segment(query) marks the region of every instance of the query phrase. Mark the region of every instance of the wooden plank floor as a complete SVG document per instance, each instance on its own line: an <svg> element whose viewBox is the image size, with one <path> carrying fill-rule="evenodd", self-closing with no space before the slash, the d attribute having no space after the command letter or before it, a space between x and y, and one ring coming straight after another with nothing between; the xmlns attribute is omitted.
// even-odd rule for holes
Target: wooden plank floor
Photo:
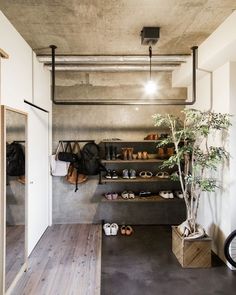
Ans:
<svg viewBox="0 0 236 295"><path fill-rule="evenodd" d="M100 295L101 265L101 225L81 224L79 225L73 224L71 225L54 225L47 230L35 248L29 259L29 269L22 277L14 290L13 295Z"/></svg>

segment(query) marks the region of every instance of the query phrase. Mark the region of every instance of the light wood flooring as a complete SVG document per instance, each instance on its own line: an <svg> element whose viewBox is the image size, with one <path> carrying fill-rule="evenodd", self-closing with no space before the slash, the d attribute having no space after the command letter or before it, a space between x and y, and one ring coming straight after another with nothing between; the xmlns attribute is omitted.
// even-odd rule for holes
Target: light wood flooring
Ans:
<svg viewBox="0 0 236 295"><path fill-rule="evenodd" d="M29 259L29 269L22 277L14 290L13 295L100 295L101 265L101 225L81 224L79 225L73 224L71 225L54 225L47 230L35 248Z"/></svg>

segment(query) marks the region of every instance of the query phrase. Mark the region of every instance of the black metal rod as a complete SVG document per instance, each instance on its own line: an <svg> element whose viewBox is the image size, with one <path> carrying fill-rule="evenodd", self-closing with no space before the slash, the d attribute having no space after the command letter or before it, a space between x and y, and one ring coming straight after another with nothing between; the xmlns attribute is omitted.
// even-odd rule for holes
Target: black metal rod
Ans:
<svg viewBox="0 0 236 295"><path fill-rule="evenodd" d="M190 49L192 49L193 58L192 59L192 99L193 105L196 101L196 73L198 65L198 46L194 46Z"/></svg>
<svg viewBox="0 0 236 295"><path fill-rule="evenodd" d="M59 140L59 142L95 142L95 140Z"/></svg>
<svg viewBox="0 0 236 295"><path fill-rule="evenodd" d="M55 51L57 47L58 46L52 45L48 46L51 48L52 66L51 73L51 97L53 102L55 103Z"/></svg>
<svg viewBox="0 0 236 295"><path fill-rule="evenodd" d="M24 103L28 104L33 107L38 109L44 112L49 113L49 111L47 111L47 110L40 107L26 100L24 100Z"/></svg>
<svg viewBox="0 0 236 295"><path fill-rule="evenodd" d="M91 100L69 101L56 101L55 98L55 49L58 48L54 45L50 45L52 57L52 70L51 72L52 80L51 98L54 104L59 105L172 105L170 106L179 105L185 106L187 105L191 105L195 104L196 100L196 80L197 60L197 56L198 50L197 52L198 47L196 46L192 47L192 101L185 101L188 99L156 99L150 100L152 99L142 100L107 100L95 101Z"/></svg>

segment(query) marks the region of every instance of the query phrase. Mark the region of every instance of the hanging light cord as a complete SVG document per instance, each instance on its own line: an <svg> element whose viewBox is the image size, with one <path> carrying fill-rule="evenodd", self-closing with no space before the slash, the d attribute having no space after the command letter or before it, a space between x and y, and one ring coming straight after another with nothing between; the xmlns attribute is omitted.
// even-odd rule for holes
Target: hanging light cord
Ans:
<svg viewBox="0 0 236 295"><path fill-rule="evenodd" d="M152 52L152 48L153 47L149 46L149 51L150 65L150 81L151 79L151 64Z"/></svg>

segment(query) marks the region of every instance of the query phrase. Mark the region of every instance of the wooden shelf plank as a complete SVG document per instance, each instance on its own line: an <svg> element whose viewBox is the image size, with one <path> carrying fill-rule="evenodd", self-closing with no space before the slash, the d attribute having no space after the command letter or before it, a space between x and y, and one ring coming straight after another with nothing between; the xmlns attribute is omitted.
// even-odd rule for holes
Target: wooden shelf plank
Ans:
<svg viewBox="0 0 236 295"><path fill-rule="evenodd" d="M171 181L173 180L162 178L161 178L154 176L151 178L143 178L138 176L134 179L124 179L120 177L117 179L108 179L102 176L101 183L121 183L130 182L134 183L139 182L162 182Z"/></svg>
<svg viewBox="0 0 236 295"><path fill-rule="evenodd" d="M129 160L119 160L121 159L113 160L101 160L101 163L108 164L117 164L134 163L161 163L165 160L150 158L152 159L142 160L137 159Z"/></svg>
<svg viewBox="0 0 236 295"><path fill-rule="evenodd" d="M160 140L108 140L110 141L106 140L100 141L103 143L110 143L108 144L115 143L156 143L162 141Z"/></svg>
<svg viewBox="0 0 236 295"><path fill-rule="evenodd" d="M154 196L147 197L143 197L137 196L133 199L124 199L120 196L115 200L109 200L104 197L102 200L102 202L110 202L108 203L117 202L151 202L183 202L183 199L182 199L175 197L172 199L165 199L158 195L154 195Z"/></svg>

